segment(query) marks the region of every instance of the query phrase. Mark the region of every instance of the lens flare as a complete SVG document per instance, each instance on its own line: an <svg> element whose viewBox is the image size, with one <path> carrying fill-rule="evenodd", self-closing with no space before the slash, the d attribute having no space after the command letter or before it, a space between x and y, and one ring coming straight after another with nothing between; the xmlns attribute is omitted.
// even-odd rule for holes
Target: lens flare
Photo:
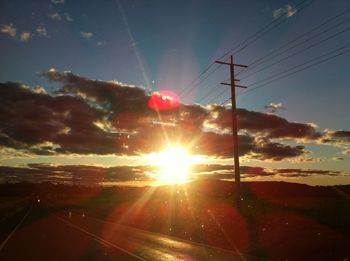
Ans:
<svg viewBox="0 0 350 261"><path fill-rule="evenodd" d="M156 110L167 110L174 109L180 106L180 99L176 94L175 92L168 90L163 90L158 92L154 92L150 98L148 104L149 108Z"/></svg>

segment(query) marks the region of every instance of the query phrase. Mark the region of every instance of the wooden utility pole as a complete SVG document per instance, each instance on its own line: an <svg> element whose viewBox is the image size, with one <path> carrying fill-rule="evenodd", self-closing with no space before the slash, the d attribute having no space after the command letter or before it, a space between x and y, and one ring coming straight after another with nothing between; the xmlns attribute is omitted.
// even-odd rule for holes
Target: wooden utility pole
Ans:
<svg viewBox="0 0 350 261"><path fill-rule="evenodd" d="M230 63L222 61L215 61L215 62L220 64L229 65L230 67L230 84L226 83L222 83L220 84L232 86L231 87L231 92L232 114L232 124L233 138L234 158L235 178L235 182L237 185L240 184L240 170L239 159L238 138L237 114L236 103L236 97L235 88L237 87L244 88L248 88L245 86L243 86L235 84L235 82L240 80L235 79L234 76L234 68L235 66L245 68L249 67L248 66L239 64L234 64L233 61L233 56L231 55L230 59L231 57Z"/></svg>

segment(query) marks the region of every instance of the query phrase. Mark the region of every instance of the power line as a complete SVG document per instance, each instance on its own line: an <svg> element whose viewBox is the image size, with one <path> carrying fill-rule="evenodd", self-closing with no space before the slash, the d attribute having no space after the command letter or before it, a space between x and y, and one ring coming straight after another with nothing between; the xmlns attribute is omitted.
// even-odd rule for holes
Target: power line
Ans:
<svg viewBox="0 0 350 261"><path fill-rule="evenodd" d="M346 54L350 52L350 49L337 54L319 61L311 64L300 69L285 75L282 74L284 74L291 70L311 62L319 59L322 57L328 56L329 54L344 48L350 46L350 44L347 45L342 47L336 50L310 60L302 64L296 66L290 69L275 75L273 77L277 77L278 78L272 79L272 80L265 83L261 84L246 91L239 95L244 95L251 92L255 90L263 87L269 84L282 79L290 76L313 67L326 62L339 56ZM266 77L266 79L262 80L264 81L268 79ZM268 77L268 78L272 78L272 77ZM277 76L282 75L279 77Z"/></svg>
<svg viewBox="0 0 350 261"><path fill-rule="evenodd" d="M222 66L220 65L218 66L211 72L199 81L198 84L202 83L204 81L208 78ZM179 95L181 96L185 96L190 94L191 92L192 91L193 91L195 86L193 86L193 87L186 90L185 89L185 93L181 94L181 91ZM198 77L197 82L199 79ZM214 65L214 64L215 63L211 64Z"/></svg>
<svg viewBox="0 0 350 261"><path fill-rule="evenodd" d="M225 104L226 103L231 100L231 97L229 98L220 104L221 106Z"/></svg>
<svg viewBox="0 0 350 261"><path fill-rule="evenodd" d="M254 91L254 90L265 86L273 82L277 81L295 74L304 70L308 69L325 62L347 53L350 52L350 50L347 50L340 53L324 59L320 61L313 63L312 62L316 61L324 57L326 57L332 54L340 51L348 47L350 47L350 43L345 45L339 48L333 50L327 53L314 58L307 61L298 65L292 67L288 69L274 75L268 77L264 79L251 84L251 86L257 85L258 84L258 86L254 87L249 90L237 95L238 96ZM311 63L313 64L304 67L296 71L294 71L286 75L283 75L293 70L308 64ZM346 28L346 29L331 36L332 37L346 31L350 30L350 28ZM230 100L230 98L221 103L220 105L224 104ZM324 40L331 38L329 37ZM244 79L248 77L243 78Z"/></svg>
<svg viewBox="0 0 350 261"><path fill-rule="evenodd" d="M209 100L208 100L207 104L209 104L214 101L218 98L222 96L227 90L228 89L223 88L221 92L219 93L214 97ZM220 86L220 83L219 84Z"/></svg>
<svg viewBox="0 0 350 261"><path fill-rule="evenodd" d="M220 59L224 58L226 55L230 54L234 55L242 51L246 48L251 44L255 42L261 37L275 28L281 24L286 21L287 15L288 14L285 14L275 19L258 31L248 38L242 42L237 46L233 48L232 48L219 58ZM302 5L309 0L303 0L297 4L295 8L296 8ZM308 6L314 1L312 0L311 1L310 3L303 6L298 10L299 12ZM270 28L269 27L278 21L281 20L280 22ZM254 39L254 34L258 35ZM247 41L252 38L250 42ZM283 21L282 18L286 18ZM244 45L241 47L239 46Z"/></svg>
<svg viewBox="0 0 350 261"><path fill-rule="evenodd" d="M329 56L331 54L339 51L345 48L350 46L350 44L348 44L344 46L331 51L323 55L319 56L301 64L295 66L284 71L268 77L262 80L256 82L251 85L255 85L260 83L264 86L268 84L266 83L261 83L271 79L277 77L297 68L307 64L314 61L318 60L323 57ZM349 27L321 41L311 45L306 48L294 53L293 54L282 59L274 63L255 72L247 76L241 79L245 79L254 74L280 62L290 57L300 53L327 40L336 36L340 34L350 30L350 27ZM211 100L214 100L223 94L223 92L221 92L221 93ZM239 96L248 92L249 91L236 95ZM279 79L286 78L283 76L279 78L277 78ZM273 80L268 83L274 82L272 81L278 80L276 79ZM252 88L249 92L255 89L257 88ZM225 104L229 99L224 102ZM306 69L310 67L308 67L303 68ZM205 96L201 99L206 98ZM335 57L338 56L337 54ZM325 59L328 60L330 59ZM297 71L298 72L301 70Z"/></svg>
<svg viewBox="0 0 350 261"><path fill-rule="evenodd" d="M250 84L252 86L268 80L293 70L297 68L307 64L311 62L315 61L323 57L329 56L331 54L337 52L350 46L350 42L349 44L343 46L339 48L333 50L327 53L316 57L300 64L292 67L288 69L278 73L270 76L264 79L258 81L254 83Z"/></svg>
<svg viewBox="0 0 350 261"><path fill-rule="evenodd" d="M210 91L205 95L197 101L199 103L204 100L216 91L217 89L218 88L215 88L220 86L220 83L217 84L217 85L210 89ZM223 93L222 91L221 95Z"/></svg>
<svg viewBox="0 0 350 261"><path fill-rule="evenodd" d="M337 36L346 32L350 31L350 27L347 28L328 37L322 40L312 44L304 48L285 57L281 59L258 70L249 74L242 78L240 79L246 79L253 75L254 75L257 73L265 70L272 67L273 66L282 62L303 52L323 43L324 42L329 40Z"/></svg>
<svg viewBox="0 0 350 261"><path fill-rule="evenodd" d="M315 31L329 23L342 16L348 12L350 11L350 8L328 19L322 23L316 26L304 33L300 35L292 40L281 46L276 49L273 50L266 55L265 55L262 57L247 65L250 67L251 67L257 63L263 60L272 54L286 47L300 39L308 35L314 31ZM244 71L242 71L237 74L237 75L243 72ZM249 68L247 71L251 70L251 68Z"/></svg>
<svg viewBox="0 0 350 261"><path fill-rule="evenodd" d="M255 68L260 65L265 63L285 53L293 49L306 43L311 40L312 40L325 33L332 30L337 27L350 21L350 18L348 18L344 20L312 36L299 43L288 48L274 55L257 63L253 66L252 66L250 70ZM325 39L324 41L332 38L343 32L347 31L349 29L346 29L330 37Z"/></svg>
<svg viewBox="0 0 350 261"><path fill-rule="evenodd" d="M213 62L207 66L199 75L198 77L197 77L184 87L183 86L184 92L183 94L182 91L180 91L179 96L181 96L189 90L186 88L190 87L199 80L201 76L202 76L207 72L208 72L211 67L216 63Z"/></svg>
<svg viewBox="0 0 350 261"><path fill-rule="evenodd" d="M223 58L230 53L235 50L235 51L234 55L243 50L263 36L281 24L286 20L286 14L285 14L272 21L256 32L251 35L243 41L234 47L229 50L224 54L217 59L221 59ZM185 91L180 91L179 96L184 96L188 95L190 92L194 90L194 86L193 86L202 76L210 70L210 68L216 63L212 62L200 73L200 75L193 80L187 85L182 89ZM303 0L296 5L296 9L298 7L302 6L301 8L298 10L299 12L310 5L314 0L307 0ZM214 70L215 71L210 72L200 83L207 79L208 77L218 70L221 66L222 65L218 65ZM269 27L273 25L275 23L279 21L279 20L283 20L281 22L277 24L270 28ZM311 2L303 6L302 7L303 4L308 2L309 1ZM250 42L248 40L252 39ZM238 47L243 46L240 48Z"/></svg>

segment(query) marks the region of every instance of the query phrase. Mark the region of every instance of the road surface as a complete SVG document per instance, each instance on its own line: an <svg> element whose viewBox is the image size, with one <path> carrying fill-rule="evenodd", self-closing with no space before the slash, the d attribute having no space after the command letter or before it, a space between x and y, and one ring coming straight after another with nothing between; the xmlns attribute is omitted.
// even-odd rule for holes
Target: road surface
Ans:
<svg viewBox="0 0 350 261"><path fill-rule="evenodd" d="M0 260L188 260L246 260L247 258L235 252L190 242L146 231L119 225L85 216L81 213L66 212L56 213L42 207L36 202L21 212L12 223L13 227L5 236L2 230L0 250Z"/></svg>

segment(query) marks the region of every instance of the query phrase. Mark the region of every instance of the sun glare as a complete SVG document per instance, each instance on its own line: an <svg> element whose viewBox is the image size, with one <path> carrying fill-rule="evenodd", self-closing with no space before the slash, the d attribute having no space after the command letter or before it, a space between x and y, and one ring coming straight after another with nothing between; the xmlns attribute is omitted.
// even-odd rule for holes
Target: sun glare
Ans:
<svg viewBox="0 0 350 261"><path fill-rule="evenodd" d="M198 156L190 155L186 150L186 149L180 146L172 146L158 153L151 154L149 158L151 164L156 166L160 169L154 175L158 183L165 184L169 184L182 183L186 182L190 180L190 169L191 165L198 163L200 160Z"/></svg>

